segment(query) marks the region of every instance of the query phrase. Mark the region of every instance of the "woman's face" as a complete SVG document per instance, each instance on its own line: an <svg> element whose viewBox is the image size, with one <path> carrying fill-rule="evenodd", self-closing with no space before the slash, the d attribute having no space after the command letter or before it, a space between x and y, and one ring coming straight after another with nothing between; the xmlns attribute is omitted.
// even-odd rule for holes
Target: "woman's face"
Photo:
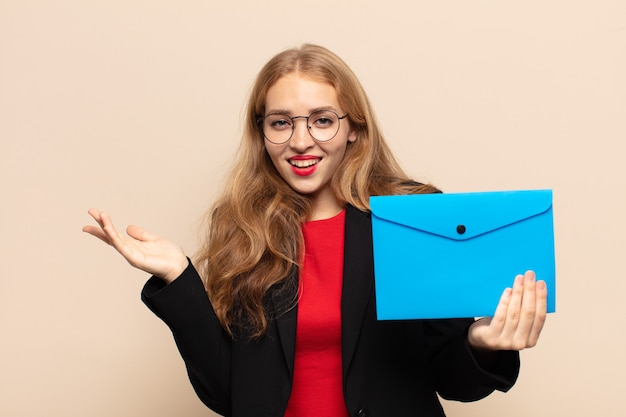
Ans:
<svg viewBox="0 0 626 417"><path fill-rule="evenodd" d="M265 116L276 114L282 115L274 125L279 129L291 130L290 125L295 126L291 137L286 143L274 144L265 138L265 147L274 165L284 180L297 192L311 196L314 201L314 216L320 218L337 214L342 208L330 188L330 182L344 157L348 143L357 140L357 133L351 130L347 117L338 121L339 127L336 135L328 142L318 142L312 137L307 125L319 126L318 133L325 134L324 128L334 131L332 127L327 127L329 121L325 119L316 120L303 118L290 119L297 116L308 116L320 109L331 110L341 117L345 115L345 111L339 105L335 88L329 84L317 81L303 74L294 73L281 77L268 91L265 103Z"/></svg>

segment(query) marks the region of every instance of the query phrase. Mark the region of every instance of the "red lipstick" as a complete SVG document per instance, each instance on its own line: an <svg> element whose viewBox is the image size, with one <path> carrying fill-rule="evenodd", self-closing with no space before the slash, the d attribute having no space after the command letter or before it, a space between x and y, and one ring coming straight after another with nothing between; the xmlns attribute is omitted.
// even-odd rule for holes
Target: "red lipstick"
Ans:
<svg viewBox="0 0 626 417"><path fill-rule="evenodd" d="M292 172L299 176L307 176L311 175L316 171L318 164L321 160L319 157L310 155L298 155L292 157L288 160L291 166Z"/></svg>

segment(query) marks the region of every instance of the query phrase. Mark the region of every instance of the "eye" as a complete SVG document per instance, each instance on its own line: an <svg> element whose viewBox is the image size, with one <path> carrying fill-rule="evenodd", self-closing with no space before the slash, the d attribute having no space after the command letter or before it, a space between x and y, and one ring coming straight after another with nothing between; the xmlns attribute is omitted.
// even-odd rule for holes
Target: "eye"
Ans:
<svg viewBox="0 0 626 417"><path fill-rule="evenodd" d="M311 115L311 122L312 126L319 128L329 128L333 126L337 121L337 117L333 113L327 112L316 114Z"/></svg>
<svg viewBox="0 0 626 417"><path fill-rule="evenodd" d="M265 125L270 128L274 130L285 130L291 128L291 119L288 118L281 115L270 115L265 118Z"/></svg>

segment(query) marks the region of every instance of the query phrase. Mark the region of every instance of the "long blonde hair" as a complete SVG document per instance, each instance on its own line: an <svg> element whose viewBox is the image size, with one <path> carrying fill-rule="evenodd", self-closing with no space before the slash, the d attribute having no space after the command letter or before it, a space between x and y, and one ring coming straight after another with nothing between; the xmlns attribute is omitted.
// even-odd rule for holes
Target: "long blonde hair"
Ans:
<svg viewBox="0 0 626 417"><path fill-rule="evenodd" d="M369 210L369 196L377 195L432 192L435 188L413 182L406 176L393 156L381 133L366 95L359 81L347 65L337 56L323 47L307 44L297 48L286 50L273 57L260 71L253 86L247 105L244 130L237 161L221 197L214 204L208 215L208 232L195 261L216 314L225 330L233 337L234 327L244 328L244 332L254 338L264 334L268 327L267 296L273 287L292 291L292 307L296 302L295 282L288 282L298 264L300 247L302 242L301 227L310 210L309 198L293 190L280 176L265 150L263 135L257 121L265 113L265 99L268 89L284 76L297 71L318 81L328 83L335 88L340 106L348 115L350 128L357 133L357 141L348 144L344 158L331 182L331 186L339 201L365 211Z"/></svg>

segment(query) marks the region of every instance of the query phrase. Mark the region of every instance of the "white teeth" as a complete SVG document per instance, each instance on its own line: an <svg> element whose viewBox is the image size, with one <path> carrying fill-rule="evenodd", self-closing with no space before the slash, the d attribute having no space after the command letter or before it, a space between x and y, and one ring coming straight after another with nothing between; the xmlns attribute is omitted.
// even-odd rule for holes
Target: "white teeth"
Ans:
<svg viewBox="0 0 626 417"><path fill-rule="evenodd" d="M304 168L312 166L318 163L320 161L316 159L311 159L309 160L289 160L289 163L293 166L300 168Z"/></svg>

